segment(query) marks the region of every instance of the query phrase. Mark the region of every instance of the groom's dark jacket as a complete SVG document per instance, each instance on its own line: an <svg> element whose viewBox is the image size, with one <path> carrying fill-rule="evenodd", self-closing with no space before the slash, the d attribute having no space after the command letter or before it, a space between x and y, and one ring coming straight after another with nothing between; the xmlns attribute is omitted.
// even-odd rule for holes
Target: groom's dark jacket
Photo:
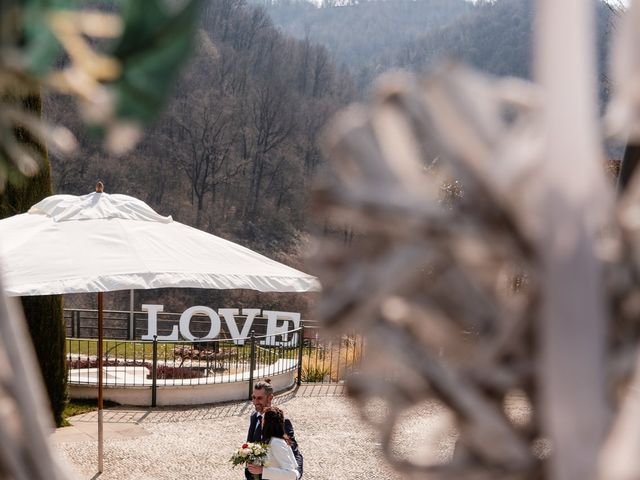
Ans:
<svg viewBox="0 0 640 480"><path fill-rule="evenodd" d="M303 472L303 455L300 453L297 442L295 438L294 430L291 421L285 417L284 424L284 429L291 442L291 447L298 466L298 470L301 477ZM262 441L262 430L260 425L257 425L257 412L255 412L251 415L250 424L247 436L247 442L258 442ZM245 476L247 480L253 480L253 478L247 469L245 469Z"/></svg>

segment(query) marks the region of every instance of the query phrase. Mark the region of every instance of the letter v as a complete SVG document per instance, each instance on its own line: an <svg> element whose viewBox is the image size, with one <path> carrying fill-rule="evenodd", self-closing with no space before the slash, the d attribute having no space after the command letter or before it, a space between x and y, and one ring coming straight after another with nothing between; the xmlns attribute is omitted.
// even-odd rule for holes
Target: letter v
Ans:
<svg viewBox="0 0 640 480"><path fill-rule="evenodd" d="M260 309L242 309L242 314L247 316L241 332L238 329L236 317L240 313L239 309L219 309L218 314L224 317L226 323L233 340L236 345L244 345L245 339L249 336L251 327L256 316L260 313Z"/></svg>

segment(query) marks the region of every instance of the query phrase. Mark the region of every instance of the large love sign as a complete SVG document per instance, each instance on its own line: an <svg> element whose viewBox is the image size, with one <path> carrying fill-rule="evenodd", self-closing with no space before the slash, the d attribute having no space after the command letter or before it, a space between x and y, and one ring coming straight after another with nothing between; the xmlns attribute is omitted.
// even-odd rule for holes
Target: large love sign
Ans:
<svg viewBox="0 0 640 480"><path fill-rule="evenodd" d="M255 318L260 314L261 309L230 309L222 308L217 311L205 306L194 306L189 308L182 313L178 325L174 325L170 334L162 336L157 335L157 314L163 311L164 306L155 304L142 304L142 310L148 312L148 325L147 334L142 336L141 340L153 340L153 339L173 341L178 340L180 336L189 341L214 339L219 336L221 328L221 317L223 317L234 343L238 345L244 345L246 339L249 335ZM297 334L289 335L288 331L300 328L300 313L263 310L262 314L267 318L266 338L259 342L264 345L273 345L294 346L297 342ZM211 322L210 330L205 337L195 337L190 330L190 323L193 315L201 315L208 316ZM240 315L246 318L240 331L238 325L238 317Z"/></svg>

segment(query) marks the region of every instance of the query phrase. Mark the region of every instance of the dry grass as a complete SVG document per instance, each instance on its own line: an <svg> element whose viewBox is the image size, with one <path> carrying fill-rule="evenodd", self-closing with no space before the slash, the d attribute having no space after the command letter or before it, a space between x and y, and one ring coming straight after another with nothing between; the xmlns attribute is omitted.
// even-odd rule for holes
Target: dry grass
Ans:
<svg viewBox="0 0 640 480"><path fill-rule="evenodd" d="M315 348L305 349L303 353L302 370L302 382L336 382L343 381L350 372L360 364L364 350L364 342L362 337L354 335L346 335L337 339L329 341L319 342Z"/></svg>

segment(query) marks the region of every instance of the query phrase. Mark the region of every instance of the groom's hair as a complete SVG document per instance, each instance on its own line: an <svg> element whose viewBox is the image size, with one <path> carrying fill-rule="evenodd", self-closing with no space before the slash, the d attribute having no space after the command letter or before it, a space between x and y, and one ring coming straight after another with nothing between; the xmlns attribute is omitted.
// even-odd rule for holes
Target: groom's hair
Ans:
<svg viewBox="0 0 640 480"><path fill-rule="evenodd" d="M254 390L264 390L265 394L268 396L273 394L273 387L271 384L271 379L268 378L263 380L256 382L254 386Z"/></svg>

